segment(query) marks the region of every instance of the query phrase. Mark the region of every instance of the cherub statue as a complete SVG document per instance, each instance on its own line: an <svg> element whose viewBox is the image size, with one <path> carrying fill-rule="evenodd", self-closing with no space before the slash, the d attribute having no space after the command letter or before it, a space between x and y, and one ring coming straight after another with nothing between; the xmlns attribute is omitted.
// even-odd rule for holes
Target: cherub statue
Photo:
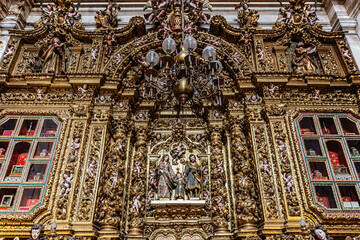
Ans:
<svg viewBox="0 0 360 240"><path fill-rule="evenodd" d="M260 62L262 62L264 59L264 52L262 48L260 48L262 47L258 45L257 48L257 52L256 50L257 54L257 57Z"/></svg>
<svg viewBox="0 0 360 240"><path fill-rule="evenodd" d="M146 56L141 56L139 60L138 58L138 62L144 66L144 67L148 67L149 65L146 60L145 57Z"/></svg>
<svg viewBox="0 0 360 240"><path fill-rule="evenodd" d="M14 51L14 47L12 46L8 48L4 55L4 58L6 58L12 55L14 55L12 54L16 51Z"/></svg>
<svg viewBox="0 0 360 240"><path fill-rule="evenodd" d="M92 60L96 60L97 56L98 49L97 48L93 48L92 50L91 48L91 58Z"/></svg>
<svg viewBox="0 0 360 240"><path fill-rule="evenodd" d="M261 170L265 172L271 177L272 175L269 168L270 168L270 163L266 160L264 160L263 164L261 166Z"/></svg>
<svg viewBox="0 0 360 240"><path fill-rule="evenodd" d="M287 149L286 143L281 140L279 140L279 145L278 147L280 151L280 157L283 158L287 156L287 151L286 147Z"/></svg>
<svg viewBox="0 0 360 240"><path fill-rule="evenodd" d="M350 50L347 48L342 48L342 52L344 57L347 59L351 59L352 58L350 54Z"/></svg>
<svg viewBox="0 0 360 240"><path fill-rule="evenodd" d="M247 57L251 54L251 47L252 41L249 33L246 32L242 37L241 40L244 44L244 52Z"/></svg>
<svg viewBox="0 0 360 240"><path fill-rule="evenodd" d="M141 194L136 195L138 196L134 196L133 200L132 209L134 212L139 213L141 208L141 201L140 203Z"/></svg>
<svg viewBox="0 0 360 240"><path fill-rule="evenodd" d="M242 60L241 62L241 57L239 53L237 52L233 52L231 55L232 58L236 63L241 64Z"/></svg>
<svg viewBox="0 0 360 240"><path fill-rule="evenodd" d="M31 229L30 236L30 240L45 240L48 238L44 236L44 229L43 225L39 224L34 224Z"/></svg>
<svg viewBox="0 0 360 240"><path fill-rule="evenodd" d="M94 175L94 174L96 163L94 159L91 163L90 161L87 171L90 175L92 178Z"/></svg>
<svg viewBox="0 0 360 240"><path fill-rule="evenodd" d="M177 166L179 159L181 163L183 163L185 155L186 149L185 145L183 143L179 142L179 144L173 147L174 148L170 151L170 155L173 157L172 164Z"/></svg>
<svg viewBox="0 0 360 240"><path fill-rule="evenodd" d="M222 161L219 159L217 159L217 166L216 164L217 168L217 173L219 174L223 174L224 172L224 168L223 163L224 165L223 161Z"/></svg>
<svg viewBox="0 0 360 240"><path fill-rule="evenodd" d="M290 6L286 6L284 9L280 9L280 13L282 14L282 18L281 16L277 21L285 21L283 22L287 25L291 23L292 21L292 15L291 8Z"/></svg>
<svg viewBox="0 0 360 240"><path fill-rule="evenodd" d="M285 172L283 175L283 179L285 183L286 189L289 193L294 193L295 191L294 183L292 179L292 175L289 173L287 177Z"/></svg>
<svg viewBox="0 0 360 240"><path fill-rule="evenodd" d="M60 196L64 194L67 195L69 193L71 186L71 182L73 178L73 174L70 174L70 177L69 175L65 173L64 175L64 179L61 183L61 187Z"/></svg>
<svg viewBox="0 0 360 240"><path fill-rule="evenodd" d="M81 87L82 86L78 87L78 93L80 94L81 98L82 99L87 97L88 92L88 88L87 84L85 84Z"/></svg>
<svg viewBox="0 0 360 240"><path fill-rule="evenodd" d="M163 31L163 37L164 39L169 36L169 34L173 32L168 26L166 22L165 21L161 23L161 24Z"/></svg>
<svg viewBox="0 0 360 240"><path fill-rule="evenodd" d="M119 65L122 60L123 60L124 56L119 53L115 55L116 65Z"/></svg>
<svg viewBox="0 0 360 240"><path fill-rule="evenodd" d="M68 26L70 27L75 23L75 19L77 19L78 12L77 8L76 10L73 6L70 6L65 16L65 20Z"/></svg>
<svg viewBox="0 0 360 240"><path fill-rule="evenodd" d="M113 48L116 43L116 41L112 34L110 32L106 37L104 41L105 45L105 54L108 56L110 56L112 53Z"/></svg>
<svg viewBox="0 0 360 240"><path fill-rule="evenodd" d="M116 185L118 181L118 173L119 172L115 171L111 174L114 176L110 177L111 182L112 180L111 188L114 188Z"/></svg>
<svg viewBox="0 0 360 240"><path fill-rule="evenodd" d="M143 37L141 38L139 38L141 39L135 42L135 47L137 47L145 44L146 42L145 38Z"/></svg>
<svg viewBox="0 0 360 240"><path fill-rule="evenodd" d="M272 83L270 83L268 88L268 92L270 96L271 97L275 97L275 91L279 89L280 88Z"/></svg>
<svg viewBox="0 0 360 240"><path fill-rule="evenodd" d="M140 178L141 170L141 163L138 161L135 162L134 170L133 171L135 175L137 175L138 178Z"/></svg>
<svg viewBox="0 0 360 240"><path fill-rule="evenodd" d="M42 11L42 16L41 18L44 25L51 25L53 22L55 18L55 13L52 5L50 4L48 4L45 10L41 5L40 8Z"/></svg>
<svg viewBox="0 0 360 240"><path fill-rule="evenodd" d="M312 9L311 5L307 5L304 7L303 16L303 21L308 24L313 25L317 19L316 14L316 10L312 10Z"/></svg>

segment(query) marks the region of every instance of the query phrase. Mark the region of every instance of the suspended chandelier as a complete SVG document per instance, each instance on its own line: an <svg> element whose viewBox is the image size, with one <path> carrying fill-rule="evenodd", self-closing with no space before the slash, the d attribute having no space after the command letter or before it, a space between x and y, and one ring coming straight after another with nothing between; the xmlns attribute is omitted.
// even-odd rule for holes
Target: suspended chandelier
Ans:
<svg viewBox="0 0 360 240"><path fill-rule="evenodd" d="M221 62L217 60L216 49L211 46L207 46L203 49L201 57L196 51L197 47L197 42L194 37L188 36L177 46L176 41L169 37L163 40L162 47L163 53L158 53L152 49L146 55L145 59L148 66L145 72L145 78L141 90L141 95L143 99L154 100L160 109L165 109L173 107L180 113L186 107L190 107L193 112L199 115L204 115L206 111L207 106L222 106L222 90L225 84L219 77L223 67ZM176 97L177 104L172 107L169 103ZM176 54L177 47L180 51Z"/></svg>

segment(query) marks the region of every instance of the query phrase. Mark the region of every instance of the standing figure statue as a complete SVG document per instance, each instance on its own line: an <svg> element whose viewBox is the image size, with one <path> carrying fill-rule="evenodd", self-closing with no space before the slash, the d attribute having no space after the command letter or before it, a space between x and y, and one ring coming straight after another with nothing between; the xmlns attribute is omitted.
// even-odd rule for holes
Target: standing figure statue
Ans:
<svg viewBox="0 0 360 240"><path fill-rule="evenodd" d="M120 10L120 8L117 4L113 4L111 3L113 2L109 1L107 6L105 10L98 10L96 14L95 19L97 26L103 28L113 28L117 26L117 15Z"/></svg>
<svg viewBox="0 0 360 240"><path fill-rule="evenodd" d="M184 176L187 178L185 188L187 194L190 199L193 198L199 198L200 194L201 186L201 171L200 167L196 161L196 157L193 153L189 156L189 160L185 168Z"/></svg>
<svg viewBox="0 0 360 240"><path fill-rule="evenodd" d="M303 42L299 42L295 50L295 56L293 60L293 68L295 73L298 74L307 74L316 73L317 68L316 64L313 59L313 56L317 51L316 47L312 48L312 47L305 48Z"/></svg>
<svg viewBox="0 0 360 240"><path fill-rule="evenodd" d="M170 199L172 190L175 188L173 180L174 175L175 175L171 165L170 163L169 156L168 154L165 154L157 166L155 170L155 186L157 186L157 194L159 199L164 198Z"/></svg>
<svg viewBox="0 0 360 240"><path fill-rule="evenodd" d="M65 70L65 58L66 60L65 53L65 45L58 37L54 37L51 42L47 49L43 54L42 56L44 67L46 70L46 72L59 73L63 73Z"/></svg>

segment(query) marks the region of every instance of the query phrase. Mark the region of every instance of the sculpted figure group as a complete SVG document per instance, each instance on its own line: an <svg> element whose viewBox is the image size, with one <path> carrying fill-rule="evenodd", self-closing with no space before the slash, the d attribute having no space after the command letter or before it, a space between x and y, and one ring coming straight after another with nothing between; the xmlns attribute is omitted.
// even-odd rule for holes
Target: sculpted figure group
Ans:
<svg viewBox="0 0 360 240"><path fill-rule="evenodd" d="M155 169L154 184L156 186L157 190L158 199L171 199L174 191L174 199L199 199L200 195L201 187L201 170L196 160L196 156L192 153L189 157L189 161L186 164L184 172L182 173L178 170L176 174L173 170L170 161L169 155L165 153Z"/></svg>

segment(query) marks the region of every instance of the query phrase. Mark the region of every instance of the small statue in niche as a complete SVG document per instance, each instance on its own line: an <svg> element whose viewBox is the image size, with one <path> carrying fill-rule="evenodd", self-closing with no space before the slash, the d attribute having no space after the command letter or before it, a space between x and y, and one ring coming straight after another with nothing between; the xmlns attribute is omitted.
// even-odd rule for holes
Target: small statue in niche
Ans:
<svg viewBox="0 0 360 240"><path fill-rule="evenodd" d="M314 149L310 148L308 151L308 155L311 156L316 156L316 151Z"/></svg>
<svg viewBox="0 0 360 240"><path fill-rule="evenodd" d="M30 240L44 240L48 239L48 238L44 236L44 229L43 225L39 224L34 224L31 229L30 236Z"/></svg>
<svg viewBox="0 0 360 240"><path fill-rule="evenodd" d="M313 174L313 178L323 178L323 177L322 173L318 170L314 170Z"/></svg>
<svg viewBox="0 0 360 240"><path fill-rule="evenodd" d="M175 190L175 196L174 196L176 200L179 199L185 199L185 188L186 180L181 172L180 173L178 168L174 181L176 187Z"/></svg>
<svg viewBox="0 0 360 240"><path fill-rule="evenodd" d="M105 10L98 10L96 13L95 20L98 27L103 28L115 28L117 25L117 15L121 8L117 4L113 4L111 3L113 2L109 1L107 6Z"/></svg>
<svg viewBox="0 0 360 240"><path fill-rule="evenodd" d="M42 151L41 151L39 156L42 157L48 157L49 153L47 149L42 149Z"/></svg>
<svg viewBox="0 0 360 240"><path fill-rule="evenodd" d="M6 152L5 148L0 148L0 158L3 158L4 157Z"/></svg>
<svg viewBox="0 0 360 240"><path fill-rule="evenodd" d="M38 181L43 179L42 173L39 172L35 174L33 178L34 181Z"/></svg>
<svg viewBox="0 0 360 240"><path fill-rule="evenodd" d="M295 52L295 56L292 63L293 65L294 72L297 74L309 74L316 73L317 69L316 63L314 62L313 57L317 51L317 47L309 47L305 48L303 42L299 42L296 47Z"/></svg>
<svg viewBox="0 0 360 240"><path fill-rule="evenodd" d="M350 150L351 150L351 154L354 155L359 155L359 152L357 148L355 147L351 147Z"/></svg>
<svg viewBox="0 0 360 240"><path fill-rule="evenodd" d="M51 44L49 45L47 50L42 54L43 64L43 65L46 70L46 72L57 73L64 73L65 69L65 58L66 60L65 54L66 48L65 50L65 45L58 37L54 37L51 41Z"/></svg>
<svg viewBox="0 0 360 240"><path fill-rule="evenodd" d="M200 167L196 161L196 157L193 153L189 156L189 160L185 168L184 176L187 178L186 183L185 189L189 199L195 198L199 198L199 196L201 188L200 181L201 183L201 171Z"/></svg>

